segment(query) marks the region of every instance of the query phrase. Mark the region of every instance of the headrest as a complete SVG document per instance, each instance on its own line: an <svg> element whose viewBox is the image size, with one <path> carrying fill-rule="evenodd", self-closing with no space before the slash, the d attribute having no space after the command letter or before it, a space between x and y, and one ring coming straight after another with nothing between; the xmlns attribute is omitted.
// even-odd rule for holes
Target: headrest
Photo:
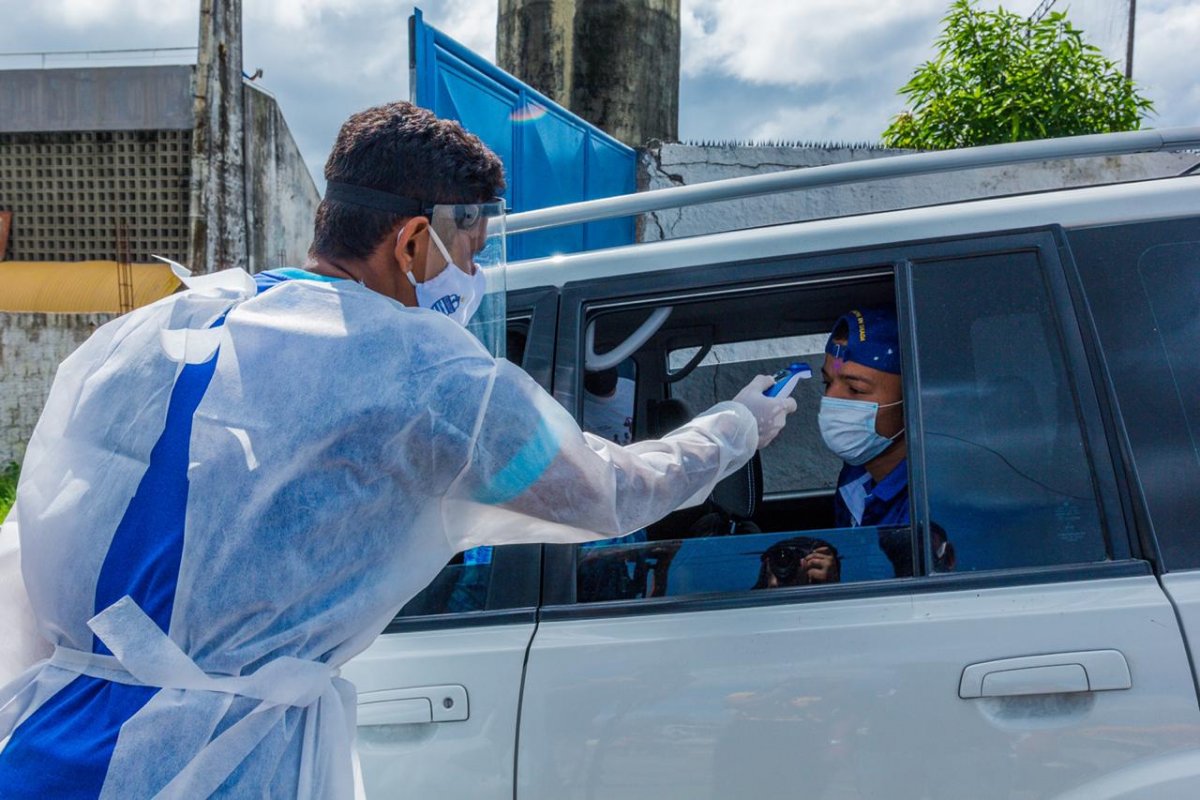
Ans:
<svg viewBox="0 0 1200 800"><path fill-rule="evenodd" d="M715 505L732 518L739 521L752 518L760 505L763 494L763 474L760 454L756 452L746 465L717 484L710 498Z"/></svg>
<svg viewBox="0 0 1200 800"><path fill-rule="evenodd" d="M659 438L677 429L692 420L694 416L682 400L672 398L651 403L649 409L649 423L647 427L648 435L652 438Z"/></svg>

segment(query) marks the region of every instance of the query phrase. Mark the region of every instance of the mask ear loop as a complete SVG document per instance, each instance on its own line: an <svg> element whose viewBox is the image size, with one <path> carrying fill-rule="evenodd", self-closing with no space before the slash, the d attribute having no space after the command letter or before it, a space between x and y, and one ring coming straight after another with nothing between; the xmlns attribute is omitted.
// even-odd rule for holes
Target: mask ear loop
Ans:
<svg viewBox="0 0 1200 800"><path fill-rule="evenodd" d="M447 267L453 266L458 268L441 239L437 234L431 223L427 229L432 240L436 247L447 263ZM413 276L411 271L405 273L411 283L415 288L418 284Z"/></svg>
<svg viewBox="0 0 1200 800"><path fill-rule="evenodd" d="M905 432L907 428L902 428L901 430L891 437L885 437L891 442L896 442ZM902 404L904 402L902 398L901 400L891 403L877 406L877 408L887 408Z"/></svg>
<svg viewBox="0 0 1200 800"><path fill-rule="evenodd" d="M436 233L431 222L427 229L436 247L447 263L448 267L454 263L441 239ZM410 269L405 274L411 285L415 287L419 285ZM402 232L398 232L397 237L397 244L399 243Z"/></svg>

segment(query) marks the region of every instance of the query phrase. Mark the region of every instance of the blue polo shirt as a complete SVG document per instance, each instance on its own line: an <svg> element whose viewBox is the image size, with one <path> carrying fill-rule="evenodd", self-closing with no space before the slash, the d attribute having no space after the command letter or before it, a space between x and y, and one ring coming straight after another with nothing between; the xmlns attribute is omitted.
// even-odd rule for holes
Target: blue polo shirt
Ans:
<svg viewBox="0 0 1200 800"><path fill-rule="evenodd" d="M907 462L905 458L877 484L863 466L845 465L839 475L835 500L835 527L901 526L910 524Z"/></svg>

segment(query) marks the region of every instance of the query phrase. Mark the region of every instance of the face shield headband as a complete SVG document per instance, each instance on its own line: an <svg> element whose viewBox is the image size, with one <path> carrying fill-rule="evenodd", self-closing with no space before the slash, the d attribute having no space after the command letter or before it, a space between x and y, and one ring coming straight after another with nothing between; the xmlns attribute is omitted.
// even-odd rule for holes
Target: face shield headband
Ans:
<svg viewBox="0 0 1200 800"><path fill-rule="evenodd" d="M445 216L453 220L457 228L464 231L474 229L482 218L489 218L503 213L503 199L496 198L480 203L443 204L433 203L380 190L330 180L326 188L325 199L350 204L403 216L432 215L435 209L446 210Z"/></svg>
<svg viewBox="0 0 1200 800"><path fill-rule="evenodd" d="M456 294L460 302L428 302L420 305L447 314L466 326L493 356L506 357L506 248L504 224L504 201L498 198L484 203L433 203L380 190L330 180L327 185L325 199L408 217L427 216L438 255L446 260L448 269L463 272L463 282L471 284L471 292L457 291L452 287L431 300L440 301L443 294ZM454 273L443 270L444 278L459 278ZM426 286L428 290L436 293L438 287Z"/></svg>

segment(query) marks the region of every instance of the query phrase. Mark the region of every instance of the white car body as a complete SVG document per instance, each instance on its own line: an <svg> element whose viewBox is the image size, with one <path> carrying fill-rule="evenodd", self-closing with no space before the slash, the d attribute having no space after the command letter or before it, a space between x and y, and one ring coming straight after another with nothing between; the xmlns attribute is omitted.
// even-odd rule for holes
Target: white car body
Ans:
<svg viewBox="0 0 1200 800"><path fill-rule="evenodd" d="M1200 711L1193 645L1200 640L1200 564L1160 564L1152 538L1159 525L1141 522L1137 468L1121 423L1087 441L1099 465L1111 457L1117 477L1096 484L1122 488L1106 501L1129 522L1108 527L1132 549L1107 561L796 588L779 595L748 592L590 604L555 602L554 577L574 551L562 545L530 559L543 587L517 608L413 617L396 625L344 671L360 690L359 750L368 796L556 800L572 798L1063 798L1200 798ZM1077 231L1171 220L1200 236L1200 176L1002 198L778 226L553 257L509 265L509 294L556 307L557 344L525 365L573 411L580 391L564 379L578 371L585 314L680 302L693 275L700 290L725 298L769 279L785 286L874 278L854 254L886 248L888 265L925 258L905 253L968 253L989 237L1014 236L1051 252ZM1177 491L1191 494L1192 532L1200 540L1200 491L1182 476ZM1096 373L1096 407L1129 414ZM623 279L663 287L630 296ZM1093 342L1086 311L1080 311L1081 342ZM829 265L818 277L811 262L828 254ZM903 288L907 266L888 277Z"/></svg>

